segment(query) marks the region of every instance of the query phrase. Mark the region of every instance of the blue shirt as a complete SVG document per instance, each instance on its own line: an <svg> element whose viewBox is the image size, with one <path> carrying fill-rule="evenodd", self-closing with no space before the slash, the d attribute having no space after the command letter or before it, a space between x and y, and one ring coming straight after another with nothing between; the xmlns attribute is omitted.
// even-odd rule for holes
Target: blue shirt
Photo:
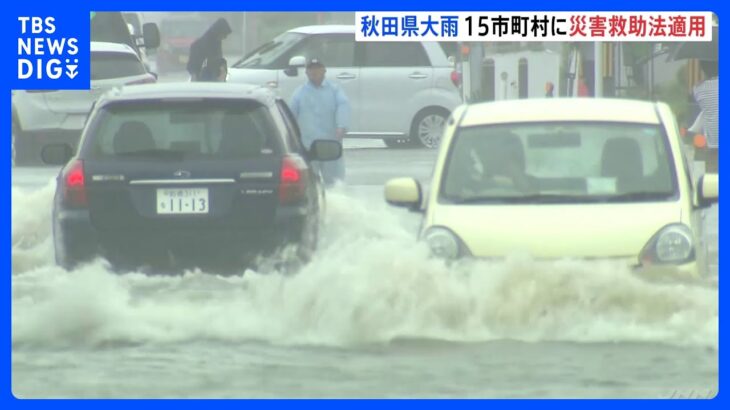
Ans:
<svg viewBox="0 0 730 410"><path fill-rule="evenodd" d="M319 88L309 81L294 92L291 102L290 107L298 122L302 135L302 142L308 149L314 140L321 139L336 139L336 128L348 129L350 124L350 109L349 102L345 94L337 84L324 80Z"/></svg>
<svg viewBox="0 0 730 410"><path fill-rule="evenodd" d="M708 148L719 148L719 134L718 130L719 114L719 83L718 78L713 78L704 81L694 88L694 97L698 104L701 110L703 131L705 135Z"/></svg>

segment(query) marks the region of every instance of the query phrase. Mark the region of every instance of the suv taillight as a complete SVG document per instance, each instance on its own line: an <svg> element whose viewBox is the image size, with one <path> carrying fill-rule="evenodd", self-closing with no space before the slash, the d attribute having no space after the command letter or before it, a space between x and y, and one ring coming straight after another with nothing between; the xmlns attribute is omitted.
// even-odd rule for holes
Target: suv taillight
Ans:
<svg viewBox="0 0 730 410"><path fill-rule="evenodd" d="M67 166L63 174L63 198L66 204L71 207L85 207L88 203L85 183L85 179L83 163L81 160L76 160Z"/></svg>
<svg viewBox="0 0 730 410"><path fill-rule="evenodd" d="M452 71L450 76L451 78L452 83L457 87L459 87L461 84L461 74L457 71Z"/></svg>
<svg viewBox="0 0 730 410"><path fill-rule="evenodd" d="M280 204L290 204L298 202L304 199L306 195L306 188L308 180L306 170L306 166L301 159L287 156L283 158L281 168L279 190L279 200Z"/></svg>

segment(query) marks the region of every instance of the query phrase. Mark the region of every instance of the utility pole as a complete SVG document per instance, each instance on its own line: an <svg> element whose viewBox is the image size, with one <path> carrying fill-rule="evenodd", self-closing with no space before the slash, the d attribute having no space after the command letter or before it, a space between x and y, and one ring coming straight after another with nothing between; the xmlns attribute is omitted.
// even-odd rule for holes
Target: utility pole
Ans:
<svg viewBox="0 0 730 410"><path fill-rule="evenodd" d="M483 47L483 43L471 43L473 44L470 50L469 60L470 70L470 101L474 100L474 94L478 95L480 99L484 98L482 79L482 69L484 57Z"/></svg>
<svg viewBox="0 0 730 410"><path fill-rule="evenodd" d="M595 42L594 45L594 95L597 99L603 97L603 78L604 80L603 71L604 56L603 53L603 42Z"/></svg>

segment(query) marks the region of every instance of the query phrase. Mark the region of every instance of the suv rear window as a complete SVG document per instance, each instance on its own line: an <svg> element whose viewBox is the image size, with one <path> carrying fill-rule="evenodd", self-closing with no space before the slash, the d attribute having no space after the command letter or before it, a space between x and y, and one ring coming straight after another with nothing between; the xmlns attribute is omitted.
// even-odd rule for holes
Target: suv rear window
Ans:
<svg viewBox="0 0 730 410"><path fill-rule="evenodd" d="M90 157L101 157L167 159L196 158L239 159L278 154L282 151L281 137L266 106L254 101L229 101L200 100L196 101L153 101L142 103L118 103L104 109L92 135L93 140L86 144L86 155Z"/></svg>
<svg viewBox="0 0 730 410"><path fill-rule="evenodd" d="M91 58L91 80L101 80L134 76L141 75L146 73L145 67L136 55L125 53L103 52L93 52Z"/></svg>

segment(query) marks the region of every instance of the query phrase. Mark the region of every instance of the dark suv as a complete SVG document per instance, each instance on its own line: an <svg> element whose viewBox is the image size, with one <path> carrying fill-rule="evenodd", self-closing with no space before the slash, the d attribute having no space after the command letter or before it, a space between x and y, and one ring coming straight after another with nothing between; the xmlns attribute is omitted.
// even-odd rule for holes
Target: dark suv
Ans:
<svg viewBox="0 0 730 410"><path fill-rule="evenodd" d="M320 175L309 165L311 160L327 161L339 158L343 149L337 141L317 141L309 151L302 146L297 125L286 104L264 87L213 83L181 83L131 86L110 91L99 99L91 113L75 156L66 145L50 145L43 149L43 160L50 164L66 163L58 176L53 211L54 243L57 263L68 269L101 255L120 269L137 269L143 266L190 267L236 269L249 264L256 256L292 245L299 260L307 260L316 247L324 196Z"/></svg>

